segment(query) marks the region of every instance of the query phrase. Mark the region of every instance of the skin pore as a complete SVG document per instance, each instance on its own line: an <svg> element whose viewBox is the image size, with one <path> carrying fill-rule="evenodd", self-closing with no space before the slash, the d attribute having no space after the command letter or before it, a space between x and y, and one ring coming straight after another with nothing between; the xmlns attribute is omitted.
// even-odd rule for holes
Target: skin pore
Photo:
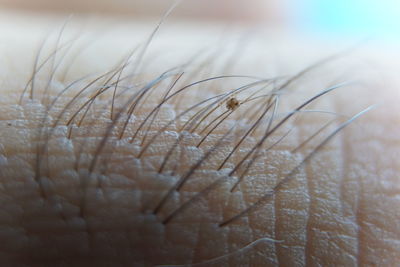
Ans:
<svg viewBox="0 0 400 267"><path fill-rule="evenodd" d="M394 266L400 261L399 224L399 116L397 84L387 67L384 74L373 56L355 52L321 56L311 48L304 53L303 47L287 49L262 38L244 44L241 40L230 43L225 40L210 48L196 44L201 33L191 34L193 26L160 36L158 42L149 37L153 33L135 24L99 41L80 42L79 35L62 29L50 35L41 46L39 34L29 32L34 26L25 25L28 29L13 29L26 34L21 45L15 45L12 35L3 38L7 53L2 56L0 97L0 217L1 263L13 266L141 266L192 264L196 266L265 266L364 265ZM143 38L135 36L126 38L133 33L147 32ZM234 108L229 108L232 99L238 100ZM266 44L275 52L265 53ZM212 31L206 30L208 41Z"/></svg>

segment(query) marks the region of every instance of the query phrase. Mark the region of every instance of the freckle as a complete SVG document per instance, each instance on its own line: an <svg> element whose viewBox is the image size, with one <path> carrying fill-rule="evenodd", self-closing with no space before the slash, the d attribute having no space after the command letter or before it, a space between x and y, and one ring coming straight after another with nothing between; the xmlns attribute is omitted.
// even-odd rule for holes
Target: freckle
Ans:
<svg viewBox="0 0 400 267"><path fill-rule="evenodd" d="M240 103L239 102L236 98L233 97L231 98L226 102L226 106L228 110L234 110L238 107Z"/></svg>

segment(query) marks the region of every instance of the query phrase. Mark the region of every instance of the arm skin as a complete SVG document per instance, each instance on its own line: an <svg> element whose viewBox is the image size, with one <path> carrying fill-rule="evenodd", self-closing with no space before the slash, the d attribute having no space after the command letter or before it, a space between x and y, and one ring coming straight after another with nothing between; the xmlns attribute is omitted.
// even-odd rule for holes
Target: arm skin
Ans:
<svg viewBox="0 0 400 267"><path fill-rule="evenodd" d="M31 37L27 36L25 43L11 50L1 63L0 136L0 265L15 266L146 266L168 264L174 265L201 263L205 266L267 266L271 265L294 266L396 266L400 261L400 234L399 127L398 88L389 71L376 74L375 70L347 72L351 68L341 62L333 62L328 70L321 66L293 84L281 97L277 120L342 76L360 78L362 82L329 93L307 109L327 110L351 116L374 103L380 104L339 133L267 200L251 211L224 226L219 225L255 203L280 181L317 145L347 117L318 113L303 113L281 127L274 138L268 139L264 147L268 147L288 130L292 129L289 135L270 151L263 151L233 193L229 191L240 175L226 175L265 132L255 130L220 172L216 171L222 159L226 157L248 126L240 123L233 132L197 170L179 192L174 192L156 213L152 212L175 182L197 163L238 118L247 120L253 110L237 108L235 116L206 140L199 149L195 148L202 135L188 134L179 147L182 154L173 153L161 174L157 174L162 161L188 116L182 118L167 128L139 160L140 142L145 131L141 131L132 144L128 142L147 113L154 107L171 80L159 86L137 110L120 142L117 137L124 124L118 122L102 150L97 150L110 124L110 90L99 98L79 128L75 119L72 134L66 123L80 105L68 106L65 117L53 126L59 114L79 89L101 74L100 69L111 69L120 50L108 45L93 50L91 56L79 55L78 61L71 65L70 75L63 80L62 69L52 79L50 89L44 94L49 78L49 69L35 76L33 100L29 99L30 87L19 105L19 98L32 72L33 60L22 52L30 51L34 57ZM184 107L208 97L242 85L243 81L224 79L201 87L192 88L190 92L161 110L151 129L151 134L156 133ZM259 59L268 42L257 40L260 50L250 49L240 57L250 56L269 65L263 70L256 61L237 62L233 73L258 74L268 77L275 73L269 70L275 55ZM83 80L62 96L47 115L46 125L55 130L49 138L44 137L43 118L48 101L70 83L95 70L97 75ZM302 53L294 63L294 57L280 58L279 76L294 73L311 62ZM154 62L155 55L144 68L145 74L138 79L142 82L152 80L167 68L164 60ZM212 73L192 74L187 81L185 74L180 81L181 85L225 73L214 66ZM290 152L332 118L338 118L321 135L314 138L295 153ZM199 192L203 193L169 220L164 220ZM226 179L205 193L204 188L221 178ZM118 113L126 98L118 98L114 115ZM176 31L171 35L178 39L191 33ZM82 105L95 90L77 99ZM48 142L47 153L38 153L44 142ZM183 62L182 58L165 55L178 64ZM314 50L309 48L311 58L319 58ZM3 42L13 46L12 37ZM216 112L225 111L223 104ZM191 52L199 48L190 45ZM170 174L178 163L174 176ZM368 57L360 62L371 62ZM104 79L94 84L104 84ZM266 118L261 129L265 130ZM237 99L244 100L239 93ZM171 44L167 37L164 42ZM92 164L97 155L96 165Z"/></svg>

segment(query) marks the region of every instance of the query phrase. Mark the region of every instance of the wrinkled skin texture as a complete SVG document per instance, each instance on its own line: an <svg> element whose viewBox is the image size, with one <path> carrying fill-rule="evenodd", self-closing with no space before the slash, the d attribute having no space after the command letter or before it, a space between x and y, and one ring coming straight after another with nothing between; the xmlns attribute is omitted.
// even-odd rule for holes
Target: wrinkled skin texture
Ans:
<svg viewBox="0 0 400 267"><path fill-rule="evenodd" d="M269 198L254 209L226 225L220 225L256 202L284 177L341 122L335 121L326 132L294 153L293 149L313 134L335 115L305 113L281 127L267 147L291 128L290 134L270 151L263 151L234 192L229 192L241 175L227 175L262 135L264 131L257 131L245 140L238 151L219 172L218 167L250 125L240 123L180 189L172 194L157 211L153 212L171 187L191 169L239 118L248 118L251 114L240 107L235 110L235 115L213 133L199 148L195 147L203 135L197 131L185 134L178 148L180 153L173 153L162 172L158 171L166 154L175 141L188 117L179 118L159 136L142 156L138 156L145 131L141 130L133 143L130 139L144 117L160 100L157 94L150 95L144 104L138 107L122 138L117 138L124 124L117 123L100 152L99 146L110 124L110 91L100 97L80 126L77 119L68 128L67 123L80 104L66 108L66 116L54 125L61 111L82 86L88 84L97 75L76 84L73 90L62 95L51 110L46 112L50 99L72 82L100 66L109 70L115 66L105 59L114 57L115 49L94 50L93 54L103 58L78 56L81 64L71 65L71 76L65 77L58 72L52 79L50 89L46 91L50 69L35 77L35 92L31 100L29 88L20 104L19 98L32 72L33 60L22 56L17 47L2 67L0 111L0 262L10 266L147 266L169 264L173 265L202 263L206 266L261 266L270 265L297 266L344 265L348 266L367 265L394 266L400 261L400 236L399 117L397 84L388 71L385 76L373 75L374 71L358 71L345 76L361 78L361 82L323 97L310 109L331 111L346 115L342 122L371 104L380 104L339 133ZM321 66L293 85L281 98L280 114L285 114L324 88L341 75L342 64L333 62L328 70ZM154 134L186 107L203 99L199 88L193 88L185 97L162 108L150 131L150 135ZM203 87L203 94L209 97L225 91L224 85L239 87L242 83L226 79ZM311 63L298 53L297 68L284 58L280 60L285 67L274 76L293 74ZM143 67L144 74L135 81L146 82L168 67L153 61ZM258 73L260 65L253 61L236 64L234 73ZM217 67L210 73L192 73L189 79L181 85L225 73ZM204 192L172 217L167 217L199 192ZM121 97L116 104L114 115L122 110L123 102ZM79 97L79 103L83 104L94 91ZM219 179L223 181L208 191L203 190ZM43 125L55 130L47 138ZM248 56L259 57L258 50L250 49ZM167 82L154 92L164 92ZM46 154L41 151L43 143L47 143ZM176 31L174 36L182 36L188 33ZM183 59L174 57L174 62L183 63ZM121 121L126 120L126 114L122 112ZM216 112L224 112L224 104ZM274 62L267 57L263 62ZM310 50L310 57L317 58Z"/></svg>

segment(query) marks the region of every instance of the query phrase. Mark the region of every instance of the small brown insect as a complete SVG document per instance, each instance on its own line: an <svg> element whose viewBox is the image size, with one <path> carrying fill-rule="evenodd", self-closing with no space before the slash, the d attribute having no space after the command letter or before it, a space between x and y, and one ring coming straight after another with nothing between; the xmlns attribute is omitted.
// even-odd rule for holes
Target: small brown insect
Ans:
<svg viewBox="0 0 400 267"><path fill-rule="evenodd" d="M229 110L235 110L240 104L238 100L235 98L234 97L230 98L229 100L227 100L226 104L226 108Z"/></svg>

